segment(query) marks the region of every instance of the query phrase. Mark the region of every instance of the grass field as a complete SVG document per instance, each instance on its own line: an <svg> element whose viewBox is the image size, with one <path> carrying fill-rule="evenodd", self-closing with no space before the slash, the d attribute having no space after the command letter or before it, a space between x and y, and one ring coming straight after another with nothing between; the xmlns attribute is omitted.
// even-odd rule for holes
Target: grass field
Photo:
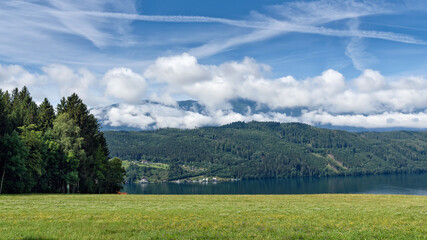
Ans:
<svg viewBox="0 0 427 240"><path fill-rule="evenodd" d="M328 195L323 195L14 195L0 196L0 239L7 239L306 239L427 239L427 197L419 196L375 195Z"/></svg>

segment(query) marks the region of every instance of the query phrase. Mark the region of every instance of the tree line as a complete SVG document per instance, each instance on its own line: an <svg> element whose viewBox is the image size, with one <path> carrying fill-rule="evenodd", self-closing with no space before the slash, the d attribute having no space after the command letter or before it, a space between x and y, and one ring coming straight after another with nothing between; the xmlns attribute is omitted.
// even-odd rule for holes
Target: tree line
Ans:
<svg viewBox="0 0 427 240"><path fill-rule="evenodd" d="M117 158L109 159L109 152L104 134L99 131L99 125L97 121L77 94L73 94L67 98L63 97L55 110L46 97L39 106L34 102L27 88L23 86L22 90L16 89L10 92L0 90L0 193L64 193L68 192L77 193L113 193L119 191L124 179L125 173L121 160Z"/></svg>

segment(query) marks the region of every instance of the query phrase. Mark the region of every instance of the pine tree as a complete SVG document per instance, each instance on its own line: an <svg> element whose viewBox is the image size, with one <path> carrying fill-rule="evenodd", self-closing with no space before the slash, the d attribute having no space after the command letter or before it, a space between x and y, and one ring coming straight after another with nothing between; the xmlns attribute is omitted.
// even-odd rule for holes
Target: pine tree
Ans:
<svg viewBox="0 0 427 240"><path fill-rule="evenodd" d="M46 97L43 102L40 104L39 109L38 119L38 123L37 123L40 129L41 129L44 133L47 129L52 128L54 119L55 119L55 114L53 106L50 103Z"/></svg>
<svg viewBox="0 0 427 240"><path fill-rule="evenodd" d="M24 86L20 92L17 88L12 91L12 95L11 108L10 118L14 129L18 127L27 125L32 124L37 124L38 108L35 102L33 101L27 88Z"/></svg>

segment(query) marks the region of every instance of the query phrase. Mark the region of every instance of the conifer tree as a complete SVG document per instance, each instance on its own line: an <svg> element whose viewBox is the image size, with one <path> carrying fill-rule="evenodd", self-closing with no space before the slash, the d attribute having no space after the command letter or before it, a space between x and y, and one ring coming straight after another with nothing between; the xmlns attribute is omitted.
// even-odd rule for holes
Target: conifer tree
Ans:
<svg viewBox="0 0 427 240"><path fill-rule="evenodd" d="M12 92L11 111L10 115L10 119L12 123L13 128L15 129L22 126L32 124L37 124L38 108L35 102L33 101L27 88L24 86L20 92L16 87Z"/></svg>
<svg viewBox="0 0 427 240"><path fill-rule="evenodd" d="M38 119L38 123L37 123L40 129L41 129L44 133L47 129L52 128L54 119L55 119L55 114L53 106L50 103L46 97L43 102L40 104L39 109Z"/></svg>

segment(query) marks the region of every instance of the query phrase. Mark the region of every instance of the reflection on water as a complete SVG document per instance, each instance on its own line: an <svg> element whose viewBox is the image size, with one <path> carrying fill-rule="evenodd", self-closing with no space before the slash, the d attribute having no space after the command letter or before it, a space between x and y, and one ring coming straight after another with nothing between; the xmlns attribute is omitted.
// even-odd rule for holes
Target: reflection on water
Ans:
<svg viewBox="0 0 427 240"><path fill-rule="evenodd" d="M420 195L427 195L427 173L421 174L408 174L388 175L366 176L331 177L323 178L302 178L280 179L245 180L232 182L212 183L179 183L161 183L139 184L125 184L122 191L131 194L308 194L331 193L357 193L380 194L397 194Z"/></svg>

